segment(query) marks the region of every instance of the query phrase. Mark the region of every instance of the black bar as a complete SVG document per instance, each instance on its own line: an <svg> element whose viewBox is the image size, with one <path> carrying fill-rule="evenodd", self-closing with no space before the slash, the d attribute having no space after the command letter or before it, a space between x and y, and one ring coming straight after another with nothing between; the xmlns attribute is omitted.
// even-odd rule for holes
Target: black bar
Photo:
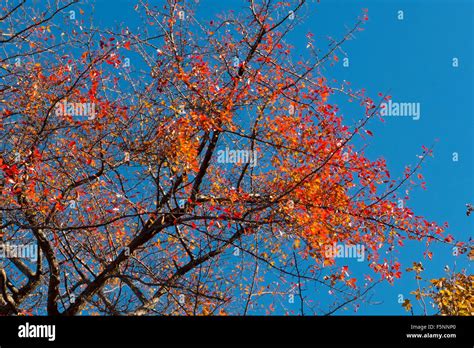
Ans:
<svg viewBox="0 0 474 348"><path fill-rule="evenodd" d="M128 345L137 346L149 344L172 345L183 344L191 346L217 344L224 346L232 344L245 345L253 344L264 345L284 344L290 347L306 343L358 345L363 344L426 345L473 346L474 328L472 317L408 316L374 316L290 317L271 316L265 317L247 317L0 317L0 346L4 348L10 345L50 344L72 345ZM28 323L30 330L32 325L55 325L55 340L50 342L47 338L19 338L19 327ZM436 335L455 334L456 337L439 337L408 338L407 334Z"/></svg>

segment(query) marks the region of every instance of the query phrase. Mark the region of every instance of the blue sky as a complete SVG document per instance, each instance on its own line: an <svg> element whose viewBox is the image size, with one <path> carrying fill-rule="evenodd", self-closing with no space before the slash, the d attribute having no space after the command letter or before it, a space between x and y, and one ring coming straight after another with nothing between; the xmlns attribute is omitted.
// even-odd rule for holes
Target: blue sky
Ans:
<svg viewBox="0 0 474 348"><path fill-rule="evenodd" d="M414 163L422 145L429 146L435 142L434 156L425 163L422 170L427 182L427 190L418 189L413 192L409 204L415 212L440 223L447 221L450 227L448 231L461 240L467 240L472 234L474 221L465 215L465 204L474 200L473 172L474 166L473 124L474 120L473 85L473 3L469 1L344 1L322 2L314 15L318 23L325 20L325 24L317 25L324 34L337 31L337 26L349 25L362 7L369 8L369 20L364 31L344 46L350 60L350 65L347 69L340 65L326 71L332 78L349 80L353 87L367 88L368 93L373 96L380 92L388 92L394 101L417 102L421 103L421 115L418 121L407 118L385 118L385 123L374 121L370 128L374 133L367 155L376 157L383 155L392 173L400 174L405 164ZM416 287L412 274L406 274L393 286L385 285L378 288L374 297L385 303L360 312L367 314L404 314L396 301L399 293L405 294ZM442 277L444 266L470 267L466 257L455 258L446 246L435 247L433 262L424 262L426 277ZM419 245L408 245L399 256L402 265L409 266L414 261L419 260L424 248ZM452 66L454 56L460 61L458 69ZM459 153L459 161L453 163L453 152ZM404 12L404 20L397 19L399 9Z"/></svg>
<svg viewBox="0 0 474 348"><path fill-rule="evenodd" d="M286 40L295 46L295 58L307 48L305 34L309 31L315 35L315 45L323 50L328 47L328 36L338 39L353 25L364 8L368 9L369 20L355 39L345 43L343 49L349 59L349 67L342 67L343 54L339 52L339 63L325 68L325 75L330 80L349 81L354 89L366 88L369 96L376 99L379 92L390 94L394 101L421 103L421 115L419 120L400 117L385 119L384 123L374 119L368 128L375 134L368 140L370 145L366 152L370 158L384 157L393 176L401 175L406 164L415 164L422 145L429 146L435 143L434 158L429 158L421 170L427 181L427 190L415 189L411 194L409 205L416 213L441 224L447 220L450 232L458 239L467 241L473 232L474 216L466 217L465 203L474 203L474 147L472 137L474 133L473 42L474 26L473 22L474 4L468 0L415 0L405 1L327 0L315 1L309 0L301 13L305 18ZM360 307L359 314L407 314L397 301L399 293L405 296L417 286L412 275L406 273L394 285L381 285L373 294L372 300L378 305ZM119 0L114 1L96 0L95 5L95 25L119 26L123 23L133 29L138 25L130 17L135 1ZM455 258L450 247L433 247L434 255L432 262L425 261L425 277L444 277L443 266L466 268L471 273L469 261L465 256ZM201 0L198 14L204 18L212 19L217 14L230 9L238 12L247 4L240 0ZM409 244L397 255L404 268L423 258L424 245ZM349 118L354 110L342 101L340 113ZM459 60L459 68L452 67L453 57ZM453 162L453 152L458 152L459 161ZM404 20L396 18L403 11Z"/></svg>

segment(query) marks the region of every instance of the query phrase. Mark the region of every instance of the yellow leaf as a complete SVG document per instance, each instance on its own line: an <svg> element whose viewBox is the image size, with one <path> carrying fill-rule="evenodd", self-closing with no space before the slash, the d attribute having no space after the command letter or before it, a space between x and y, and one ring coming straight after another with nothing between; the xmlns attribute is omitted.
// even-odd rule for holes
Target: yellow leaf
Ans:
<svg viewBox="0 0 474 348"><path fill-rule="evenodd" d="M405 311L410 311L412 307L412 305L410 301L411 300L405 299L403 304L401 305L407 310Z"/></svg>
<svg viewBox="0 0 474 348"><path fill-rule="evenodd" d="M300 247L301 243L300 239L296 239L294 242L293 246L296 250L297 249Z"/></svg>

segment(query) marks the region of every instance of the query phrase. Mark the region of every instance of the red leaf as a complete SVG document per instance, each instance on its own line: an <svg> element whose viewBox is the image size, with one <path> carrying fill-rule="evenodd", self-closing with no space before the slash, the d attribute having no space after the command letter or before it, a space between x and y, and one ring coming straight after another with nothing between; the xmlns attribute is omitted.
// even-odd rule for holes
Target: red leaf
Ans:
<svg viewBox="0 0 474 348"><path fill-rule="evenodd" d="M356 278L352 278L350 279L346 282L348 286L353 287L351 288L356 288L356 285L355 284L357 280Z"/></svg>

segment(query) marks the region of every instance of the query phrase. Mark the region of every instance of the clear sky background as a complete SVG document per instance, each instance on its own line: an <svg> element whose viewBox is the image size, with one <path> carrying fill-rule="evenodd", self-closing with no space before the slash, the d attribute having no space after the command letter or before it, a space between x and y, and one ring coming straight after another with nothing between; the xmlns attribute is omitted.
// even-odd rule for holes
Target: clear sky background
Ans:
<svg viewBox="0 0 474 348"><path fill-rule="evenodd" d="M354 89L366 88L368 95L376 100L379 92L390 94L395 102L420 102L422 115L417 121L407 117L386 118L384 123L374 119L368 128L375 134L368 140L370 145L366 152L371 159L384 156L393 177L400 176L406 164L415 164L422 145L429 147L438 139L434 148L434 158L429 158L421 170L427 182L427 190L415 189L408 204L416 213L441 224L446 221L450 224L448 232L466 242L473 233L474 216L467 217L465 203L474 203L474 101L473 74L474 2L469 0L396 0L323 0L319 2L308 0L301 13L303 21L286 39L296 47L295 58L306 49L306 32L313 32L316 46L324 51L329 45L328 36L338 39L355 23L363 8L368 8L369 20L355 39L345 43L343 49L349 59L349 67L343 67L343 54L339 52L339 63L325 68L325 76L330 80L349 81ZM443 277L445 264L458 270L466 267L471 274L470 263L466 256L454 257L450 248L446 246L434 247L433 261L423 260L424 244L409 243L397 255L404 269L416 261L422 260L426 270L423 275L428 278ZM393 286L386 284L377 287L372 296L373 305L361 307L357 314L393 314L406 315L405 311L397 301L399 293L407 296L416 286L412 273L405 273ZM137 1L117 0L95 0L95 25L123 28L122 23L134 30L139 24L130 16ZM242 0L200 0L198 15L209 20L226 10L242 11L247 3ZM346 101L340 105L342 114L353 119L352 110ZM459 68L452 67L452 58L459 58ZM453 152L458 152L459 161L453 162ZM404 20L397 19L400 9L404 15ZM354 314L350 309L338 314Z"/></svg>

